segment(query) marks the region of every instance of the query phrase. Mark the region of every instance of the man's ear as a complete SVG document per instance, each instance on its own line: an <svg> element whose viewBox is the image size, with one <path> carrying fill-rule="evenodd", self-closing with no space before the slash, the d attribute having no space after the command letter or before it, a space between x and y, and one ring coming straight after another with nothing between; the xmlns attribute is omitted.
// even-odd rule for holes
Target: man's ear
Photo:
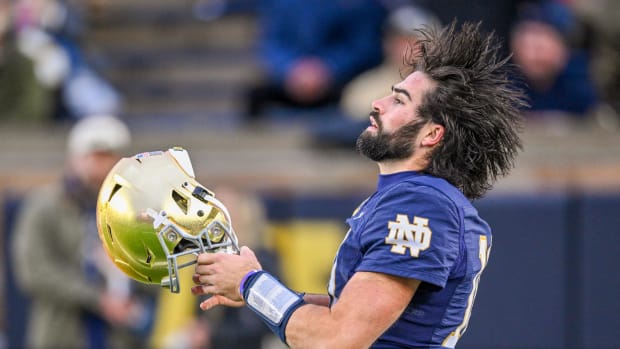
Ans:
<svg viewBox="0 0 620 349"><path fill-rule="evenodd" d="M439 143L442 140L445 130L443 126L438 124L433 123L429 123L429 124L425 126L424 132L424 136L420 145L425 146L432 147Z"/></svg>

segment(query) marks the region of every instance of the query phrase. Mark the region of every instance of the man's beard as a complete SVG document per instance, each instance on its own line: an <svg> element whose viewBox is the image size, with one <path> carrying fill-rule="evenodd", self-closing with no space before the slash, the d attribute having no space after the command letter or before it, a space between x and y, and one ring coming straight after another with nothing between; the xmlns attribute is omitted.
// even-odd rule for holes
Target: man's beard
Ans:
<svg viewBox="0 0 620 349"><path fill-rule="evenodd" d="M382 124L376 112L373 112L369 115L377 122L377 134L373 135L370 131L366 130L358 137L356 144L357 150L363 155L376 162L381 162L406 159L412 155L415 149L415 144L413 143L426 121L422 120L413 120L391 134L383 132Z"/></svg>

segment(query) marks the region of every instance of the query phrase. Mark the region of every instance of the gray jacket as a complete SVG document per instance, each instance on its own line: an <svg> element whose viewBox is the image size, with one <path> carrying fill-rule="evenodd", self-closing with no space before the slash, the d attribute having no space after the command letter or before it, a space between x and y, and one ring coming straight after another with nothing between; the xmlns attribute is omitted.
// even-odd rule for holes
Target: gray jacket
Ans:
<svg viewBox="0 0 620 349"><path fill-rule="evenodd" d="M25 198L16 223L13 242L13 265L18 284L31 298L31 302L27 335L27 347L32 349L57 348L86 348L85 324L83 320L85 312L98 315L102 313L98 303L104 286L91 283L85 277L82 248L84 241L87 218L82 212L76 200L72 200L63 190L62 184L34 190ZM141 348L146 346L143 338L131 334L129 330L109 327L106 333L108 348Z"/></svg>

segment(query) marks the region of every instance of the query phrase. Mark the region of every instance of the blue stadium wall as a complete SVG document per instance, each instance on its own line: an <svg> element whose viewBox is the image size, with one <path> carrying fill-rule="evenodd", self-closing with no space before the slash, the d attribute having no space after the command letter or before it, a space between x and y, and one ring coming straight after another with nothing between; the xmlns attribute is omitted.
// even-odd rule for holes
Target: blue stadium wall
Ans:
<svg viewBox="0 0 620 349"><path fill-rule="evenodd" d="M492 226L494 233L490 262L483 276L468 330L457 347L461 349L562 349L570 348L597 349L620 348L616 333L620 320L620 193L607 194L577 193L558 194L492 195L475 203L480 213ZM309 253L303 244L304 238L316 251L317 245L312 231L304 232L298 228L304 223L331 222L342 229L336 238L341 239L345 231L344 220L364 197L318 196L299 196L292 195L278 197L264 196L270 221L275 222L285 231L287 222L294 222L296 228L280 234L301 235L296 243L297 253ZM289 265L291 270L312 268L314 261L307 259L305 265ZM307 276L298 271L295 275L288 275L289 281ZM312 253L310 258L326 258ZM330 242L326 248L332 250L335 246ZM326 275L326 271L314 274Z"/></svg>

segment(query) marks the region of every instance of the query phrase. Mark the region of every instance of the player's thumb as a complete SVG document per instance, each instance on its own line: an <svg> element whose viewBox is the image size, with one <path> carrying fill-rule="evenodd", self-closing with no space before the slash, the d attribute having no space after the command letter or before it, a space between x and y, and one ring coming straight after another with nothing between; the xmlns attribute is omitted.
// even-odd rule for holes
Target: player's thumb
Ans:
<svg viewBox="0 0 620 349"><path fill-rule="evenodd" d="M240 256L250 263L247 266L253 269L262 269L262 267L255 254L249 247L245 246L242 246L240 250Z"/></svg>
<svg viewBox="0 0 620 349"><path fill-rule="evenodd" d="M254 253L250 248L246 246L242 246L240 249L240 256L246 257L250 257L254 259L256 259L256 257Z"/></svg>

